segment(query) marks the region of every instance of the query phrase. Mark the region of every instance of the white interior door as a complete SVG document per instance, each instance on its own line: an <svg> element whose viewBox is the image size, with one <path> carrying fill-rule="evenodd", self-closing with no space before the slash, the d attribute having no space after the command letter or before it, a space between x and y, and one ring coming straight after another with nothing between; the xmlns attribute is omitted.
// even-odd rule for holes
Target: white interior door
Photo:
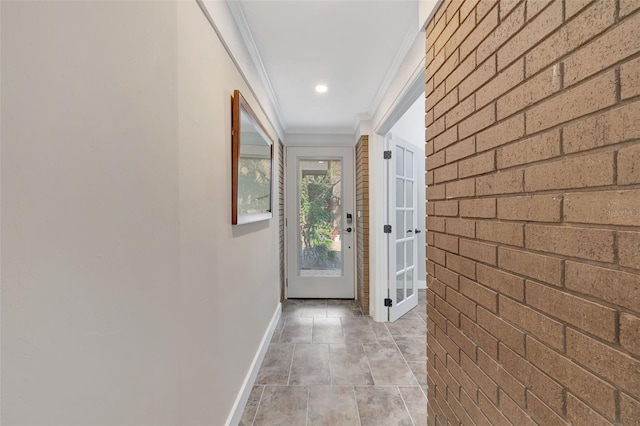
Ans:
<svg viewBox="0 0 640 426"><path fill-rule="evenodd" d="M355 298L355 240L354 151L353 147L288 147L286 158L286 200L287 276L287 298Z"/></svg>
<svg viewBox="0 0 640 426"><path fill-rule="evenodd" d="M394 140L389 136L389 146L393 156L388 161L388 170L389 184L388 188L389 222L392 226L392 231L389 235L389 295L392 305L389 309L389 320L394 321L417 305L418 299L416 291L417 269L417 241L416 234L420 232L421 227L417 225L417 208L416 149L409 144L399 139Z"/></svg>

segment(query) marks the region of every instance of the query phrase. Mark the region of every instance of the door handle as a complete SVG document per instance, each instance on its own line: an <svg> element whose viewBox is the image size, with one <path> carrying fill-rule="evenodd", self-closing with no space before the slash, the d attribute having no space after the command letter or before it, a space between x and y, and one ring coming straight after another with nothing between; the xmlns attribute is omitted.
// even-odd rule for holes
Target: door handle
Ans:
<svg viewBox="0 0 640 426"><path fill-rule="evenodd" d="M417 229L415 229L415 234L418 234L422 232L421 230Z"/></svg>
<svg viewBox="0 0 640 426"><path fill-rule="evenodd" d="M412 233L414 231L410 230L405 231L408 233Z"/></svg>
<svg viewBox="0 0 640 426"><path fill-rule="evenodd" d="M346 227L348 228L344 229L345 232L350 233L352 232L352 228L350 227Z"/></svg>

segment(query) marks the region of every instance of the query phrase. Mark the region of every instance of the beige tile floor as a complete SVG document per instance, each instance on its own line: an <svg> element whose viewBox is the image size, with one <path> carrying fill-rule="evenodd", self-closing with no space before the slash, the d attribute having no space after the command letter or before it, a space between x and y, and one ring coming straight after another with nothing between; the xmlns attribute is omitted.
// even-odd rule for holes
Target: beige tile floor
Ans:
<svg viewBox="0 0 640 426"><path fill-rule="evenodd" d="M354 301L332 300L287 300L283 305L282 316L266 354L240 423L241 426L261 425L304 426L327 425L363 426L426 425L426 290L419 290L419 305L394 323L377 323L367 316L363 316Z"/></svg>

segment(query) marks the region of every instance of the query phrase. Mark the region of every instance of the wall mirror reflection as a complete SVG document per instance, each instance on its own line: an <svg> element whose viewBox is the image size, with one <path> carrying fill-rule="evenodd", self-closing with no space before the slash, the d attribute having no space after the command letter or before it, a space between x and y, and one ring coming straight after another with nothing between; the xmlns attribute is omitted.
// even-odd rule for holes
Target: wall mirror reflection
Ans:
<svg viewBox="0 0 640 426"><path fill-rule="evenodd" d="M235 89L232 104L232 224L242 224L265 220L272 218L272 172L273 142L254 112L239 91Z"/></svg>

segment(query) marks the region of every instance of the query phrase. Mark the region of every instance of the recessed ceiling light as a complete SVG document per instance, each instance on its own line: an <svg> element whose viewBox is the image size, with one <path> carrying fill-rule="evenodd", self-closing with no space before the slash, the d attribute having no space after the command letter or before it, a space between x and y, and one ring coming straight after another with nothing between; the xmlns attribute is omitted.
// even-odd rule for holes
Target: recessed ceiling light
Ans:
<svg viewBox="0 0 640 426"><path fill-rule="evenodd" d="M326 85L320 84L322 85L317 85L315 88L316 92L320 93L324 93L327 92L328 88Z"/></svg>

